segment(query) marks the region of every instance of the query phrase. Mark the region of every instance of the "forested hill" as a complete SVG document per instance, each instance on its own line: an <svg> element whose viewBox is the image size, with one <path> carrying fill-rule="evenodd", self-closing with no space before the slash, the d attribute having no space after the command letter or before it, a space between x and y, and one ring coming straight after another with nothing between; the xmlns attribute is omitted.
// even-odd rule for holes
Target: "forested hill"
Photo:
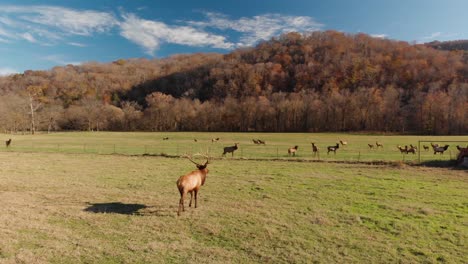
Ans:
<svg viewBox="0 0 468 264"><path fill-rule="evenodd" d="M454 41L443 41L445 42L435 41L424 44L426 45L436 49L443 50L447 50L451 51L460 50L467 52L468 52L468 40L458 40Z"/></svg>
<svg viewBox="0 0 468 264"><path fill-rule="evenodd" d="M351 35L333 31L306 34L290 33L259 44L253 48L236 50L226 55L208 54L179 55L160 60L135 59L119 60L109 64L89 63L77 66L56 67L48 71L28 71L24 73L0 78L0 127L7 131L31 130L31 106L34 110L34 125L37 129L112 130L142 130L157 131L172 130L234 131L379 131L439 134L467 134L468 129L468 56L462 51L440 51L426 45L416 45L392 40L373 38L364 34Z"/></svg>

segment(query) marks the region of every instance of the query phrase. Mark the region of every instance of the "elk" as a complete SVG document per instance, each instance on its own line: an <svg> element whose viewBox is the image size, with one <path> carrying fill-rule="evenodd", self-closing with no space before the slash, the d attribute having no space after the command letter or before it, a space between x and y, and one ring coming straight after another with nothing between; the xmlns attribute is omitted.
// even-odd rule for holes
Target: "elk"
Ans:
<svg viewBox="0 0 468 264"><path fill-rule="evenodd" d="M193 196L195 196L195 208L197 208L197 195L200 188L205 183L208 172L207 166L209 163L209 156L204 156L208 160L203 164L199 164L192 160L192 157L187 155L186 157L193 163L195 164L198 170L193 171L182 176L177 180L176 184L181 196L179 203L178 212L179 217L181 210L185 212L184 205L184 199L188 192L190 195L190 199L189 208L192 204Z"/></svg>
<svg viewBox="0 0 468 264"><path fill-rule="evenodd" d="M438 144L433 144L431 141L430 145L431 143L432 148L435 148L439 146Z"/></svg>
<svg viewBox="0 0 468 264"><path fill-rule="evenodd" d="M266 142L262 140L258 139L257 140L258 144L261 144L266 145Z"/></svg>
<svg viewBox="0 0 468 264"><path fill-rule="evenodd" d="M198 142L197 139L194 139L194 142Z"/></svg>
<svg viewBox="0 0 468 264"><path fill-rule="evenodd" d="M339 142L340 142L342 146L344 146L348 144L347 141L340 140Z"/></svg>
<svg viewBox="0 0 468 264"><path fill-rule="evenodd" d="M383 148L383 144L378 142L377 140L376 142L376 147L379 148L379 147Z"/></svg>
<svg viewBox="0 0 468 264"><path fill-rule="evenodd" d="M259 144L258 140L254 139L251 140L255 143L253 144Z"/></svg>
<svg viewBox="0 0 468 264"><path fill-rule="evenodd" d="M314 142L310 143L312 144L312 150L314 154L314 156L316 156L319 150L319 149L315 144Z"/></svg>
<svg viewBox="0 0 468 264"><path fill-rule="evenodd" d="M416 150L417 150L417 147L412 145L411 143L410 146L410 147Z"/></svg>
<svg viewBox="0 0 468 264"><path fill-rule="evenodd" d="M328 156L329 152L333 151L334 153L335 154L336 154L336 150L339 149L339 143L335 143L337 144L334 146L328 146L327 148L328 152L327 150L327 154Z"/></svg>
<svg viewBox="0 0 468 264"><path fill-rule="evenodd" d="M410 144L410 148L407 147L409 146L405 146L406 152L407 153L411 153L415 154L416 150L416 148Z"/></svg>
<svg viewBox="0 0 468 264"><path fill-rule="evenodd" d="M12 139L10 138L9 140L5 141L6 147L8 148L10 146Z"/></svg>
<svg viewBox="0 0 468 264"><path fill-rule="evenodd" d="M397 147L400 151L402 154L407 154L407 146L406 148L402 148L399 144Z"/></svg>
<svg viewBox="0 0 468 264"><path fill-rule="evenodd" d="M374 145L372 144L368 144L369 148L372 149L374 148Z"/></svg>
<svg viewBox="0 0 468 264"><path fill-rule="evenodd" d="M297 152L298 147L297 145L288 149L288 155L291 156L291 153L294 157L296 152Z"/></svg>
<svg viewBox="0 0 468 264"><path fill-rule="evenodd" d="M163 140L169 140L169 137L164 137Z"/></svg>
<svg viewBox="0 0 468 264"><path fill-rule="evenodd" d="M427 151L429 150L429 146L425 145L423 145L424 150Z"/></svg>
<svg viewBox="0 0 468 264"><path fill-rule="evenodd" d="M434 149L434 155L438 153L442 154L441 155L448 149L449 145L446 145L442 147L440 146L441 147L436 147L432 148Z"/></svg>
<svg viewBox="0 0 468 264"><path fill-rule="evenodd" d="M235 145L234 146L224 147L224 151L222 155L225 156L226 153L232 153L232 157L233 157L234 151L238 149L238 144L240 143L235 143Z"/></svg>
<svg viewBox="0 0 468 264"><path fill-rule="evenodd" d="M212 138L211 142L212 140L212 143L217 142L218 142L220 138Z"/></svg>

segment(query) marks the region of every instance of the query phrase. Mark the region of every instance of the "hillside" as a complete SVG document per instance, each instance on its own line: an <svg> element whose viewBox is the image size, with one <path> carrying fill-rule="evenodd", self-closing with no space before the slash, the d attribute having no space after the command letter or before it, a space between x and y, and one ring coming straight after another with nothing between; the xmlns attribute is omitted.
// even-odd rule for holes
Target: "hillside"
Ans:
<svg viewBox="0 0 468 264"><path fill-rule="evenodd" d="M428 46L439 50L446 50L450 51L461 50L467 52L468 52L468 40L457 40L455 41L443 41L445 42L435 41L424 44Z"/></svg>
<svg viewBox="0 0 468 264"><path fill-rule="evenodd" d="M109 64L89 63L77 66L56 67L48 71L28 71L22 74L0 78L0 127L7 131L60 129L87 130L138 130L161 131L169 130L236 131L380 131L434 134L468 134L468 119L466 112L468 105L468 57L461 52L436 50L424 45L414 45L404 42L373 38L364 34L351 35L333 31L304 34L290 33L259 44L253 48L236 50L226 55L208 54L179 55L160 60L135 59L119 60ZM30 121L30 107L36 110L34 128Z"/></svg>

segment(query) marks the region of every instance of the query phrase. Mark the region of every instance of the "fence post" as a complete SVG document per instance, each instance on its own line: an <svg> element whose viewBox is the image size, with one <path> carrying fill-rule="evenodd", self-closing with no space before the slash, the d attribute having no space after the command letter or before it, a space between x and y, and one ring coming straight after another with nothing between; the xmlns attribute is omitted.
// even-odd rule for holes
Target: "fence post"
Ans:
<svg viewBox="0 0 468 264"><path fill-rule="evenodd" d="M179 153L179 146L177 143L176 150L176 154L178 157Z"/></svg>
<svg viewBox="0 0 468 264"><path fill-rule="evenodd" d="M420 142L422 141L418 141L418 163L421 163L421 158L420 157L421 153Z"/></svg>

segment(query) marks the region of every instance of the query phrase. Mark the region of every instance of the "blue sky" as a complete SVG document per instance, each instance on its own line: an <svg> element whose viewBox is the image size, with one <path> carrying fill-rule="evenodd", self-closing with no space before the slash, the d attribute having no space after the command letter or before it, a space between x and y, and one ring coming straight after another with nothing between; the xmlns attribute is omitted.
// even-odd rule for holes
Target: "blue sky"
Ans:
<svg viewBox="0 0 468 264"><path fill-rule="evenodd" d="M289 31L308 32L318 30L335 30L352 33L362 32L378 37L415 42L425 42L440 40L468 39L468 0L388 0L329 0L325 1L303 0L243 0L231 1L193 0L189 1L173 0L168 1L150 0L70 0L64 1L48 0L40 1L0 0L0 75L21 72L30 69L36 70L47 69L60 65L85 63L89 61L108 62L122 58L163 58L177 53L216 52L226 53L236 48L255 45L259 40L265 40Z"/></svg>

